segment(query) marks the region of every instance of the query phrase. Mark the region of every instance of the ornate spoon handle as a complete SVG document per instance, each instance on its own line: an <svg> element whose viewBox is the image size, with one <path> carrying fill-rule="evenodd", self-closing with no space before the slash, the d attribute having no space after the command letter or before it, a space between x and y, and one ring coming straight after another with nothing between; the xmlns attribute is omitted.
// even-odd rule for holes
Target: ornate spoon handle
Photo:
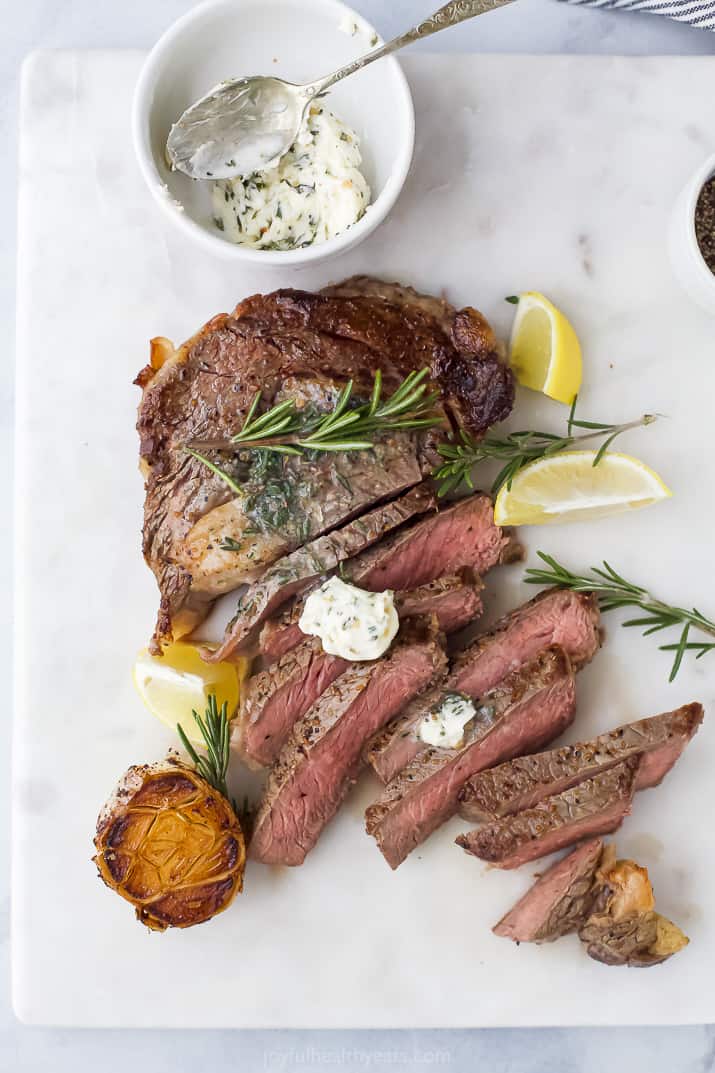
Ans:
<svg viewBox="0 0 715 1073"><path fill-rule="evenodd" d="M451 0L410 30L388 42L371 52L355 60L331 74L305 88L311 97L323 91L367 65L416 41L471 18L496 9L513 0Z"/></svg>

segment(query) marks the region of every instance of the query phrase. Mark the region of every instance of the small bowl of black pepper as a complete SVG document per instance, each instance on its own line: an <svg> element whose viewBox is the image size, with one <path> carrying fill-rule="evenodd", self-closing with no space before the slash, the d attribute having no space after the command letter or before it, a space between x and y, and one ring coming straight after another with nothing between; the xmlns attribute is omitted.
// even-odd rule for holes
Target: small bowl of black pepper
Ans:
<svg viewBox="0 0 715 1073"><path fill-rule="evenodd" d="M678 198L671 221L670 244L671 258L676 275L683 288L698 305L715 316L715 153L696 172Z"/></svg>

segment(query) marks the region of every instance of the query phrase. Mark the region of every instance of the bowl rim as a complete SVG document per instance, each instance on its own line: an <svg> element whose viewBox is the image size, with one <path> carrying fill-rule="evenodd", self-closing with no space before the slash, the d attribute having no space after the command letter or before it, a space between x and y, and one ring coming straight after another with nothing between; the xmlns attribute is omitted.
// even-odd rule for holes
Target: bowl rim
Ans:
<svg viewBox="0 0 715 1073"><path fill-rule="evenodd" d="M698 199L704 186L709 179L715 176L715 151L704 160L695 172L690 181L685 205L687 216L687 229L688 243L694 255L694 265L704 285L711 289L715 297L715 275L709 267L706 262L698 241L695 229L695 217Z"/></svg>
<svg viewBox="0 0 715 1073"><path fill-rule="evenodd" d="M404 136L395 162L381 192L359 221L336 236L317 245L288 251L264 251L238 245L207 231L187 213L177 208L156 165L149 138L149 114L160 67L170 55L177 39L192 25L204 19L209 13L223 9L239 11L243 0L205 0L173 22L156 42L145 58L133 93L131 122L134 151L140 171L151 194L164 213L187 237L196 241L206 250L223 258L260 266L279 266L304 265L326 259L352 247L372 233L386 217L398 198L410 169L414 149L415 125L414 104L407 79L396 58L390 55L378 62L390 65L396 78L398 96L397 107L403 112L400 124L404 129ZM304 10L308 7L334 11L338 18L352 18L361 26L376 34L380 44L383 39L365 18L341 0L279 0L283 4Z"/></svg>

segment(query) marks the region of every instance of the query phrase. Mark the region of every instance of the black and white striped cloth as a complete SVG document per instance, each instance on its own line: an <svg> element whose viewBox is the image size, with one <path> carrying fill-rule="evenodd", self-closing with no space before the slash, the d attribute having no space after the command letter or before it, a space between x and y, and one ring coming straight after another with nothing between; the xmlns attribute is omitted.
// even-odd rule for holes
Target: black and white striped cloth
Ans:
<svg viewBox="0 0 715 1073"><path fill-rule="evenodd" d="M603 9L616 10L639 11L667 16L699 28L715 30L715 0L570 0L570 2Z"/></svg>

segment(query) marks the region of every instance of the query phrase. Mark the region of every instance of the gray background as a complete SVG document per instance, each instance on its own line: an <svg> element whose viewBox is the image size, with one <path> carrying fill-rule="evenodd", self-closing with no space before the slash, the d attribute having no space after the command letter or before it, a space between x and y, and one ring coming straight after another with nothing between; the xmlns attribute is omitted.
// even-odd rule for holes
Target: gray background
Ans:
<svg viewBox="0 0 715 1073"><path fill-rule="evenodd" d="M0 1073L47 1070L56 1073L112 1072L151 1069L153 1073L183 1073L188 1070L338 1069L347 1070L434 1068L461 1071L482 1069L487 1073L546 1071L550 1073L623 1073L705 1073L715 1068L715 1028L515 1031L325 1032L134 1031L116 1032L27 1029L16 1022L10 1006L8 916L10 709L7 705L8 736L0 787L0 940L2 960L0 979ZM1 0L0 7L0 140L4 148L0 180L0 317L4 342L0 396L0 481L11 503L12 461L17 92L19 68L25 53L38 47L149 47L171 22L193 4L185 0ZM516 4L444 34L432 47L479 52L663 54L715 54L715 33L690 29L664 18L569 7L552 0L520 0ZM353 6L389 38L432 10L431 0L352 0ZM0 624L0 680L6 681L5 698L11 698L11 652L12 528L9 516L0 527L0 586L8 613Z"/></svg>

